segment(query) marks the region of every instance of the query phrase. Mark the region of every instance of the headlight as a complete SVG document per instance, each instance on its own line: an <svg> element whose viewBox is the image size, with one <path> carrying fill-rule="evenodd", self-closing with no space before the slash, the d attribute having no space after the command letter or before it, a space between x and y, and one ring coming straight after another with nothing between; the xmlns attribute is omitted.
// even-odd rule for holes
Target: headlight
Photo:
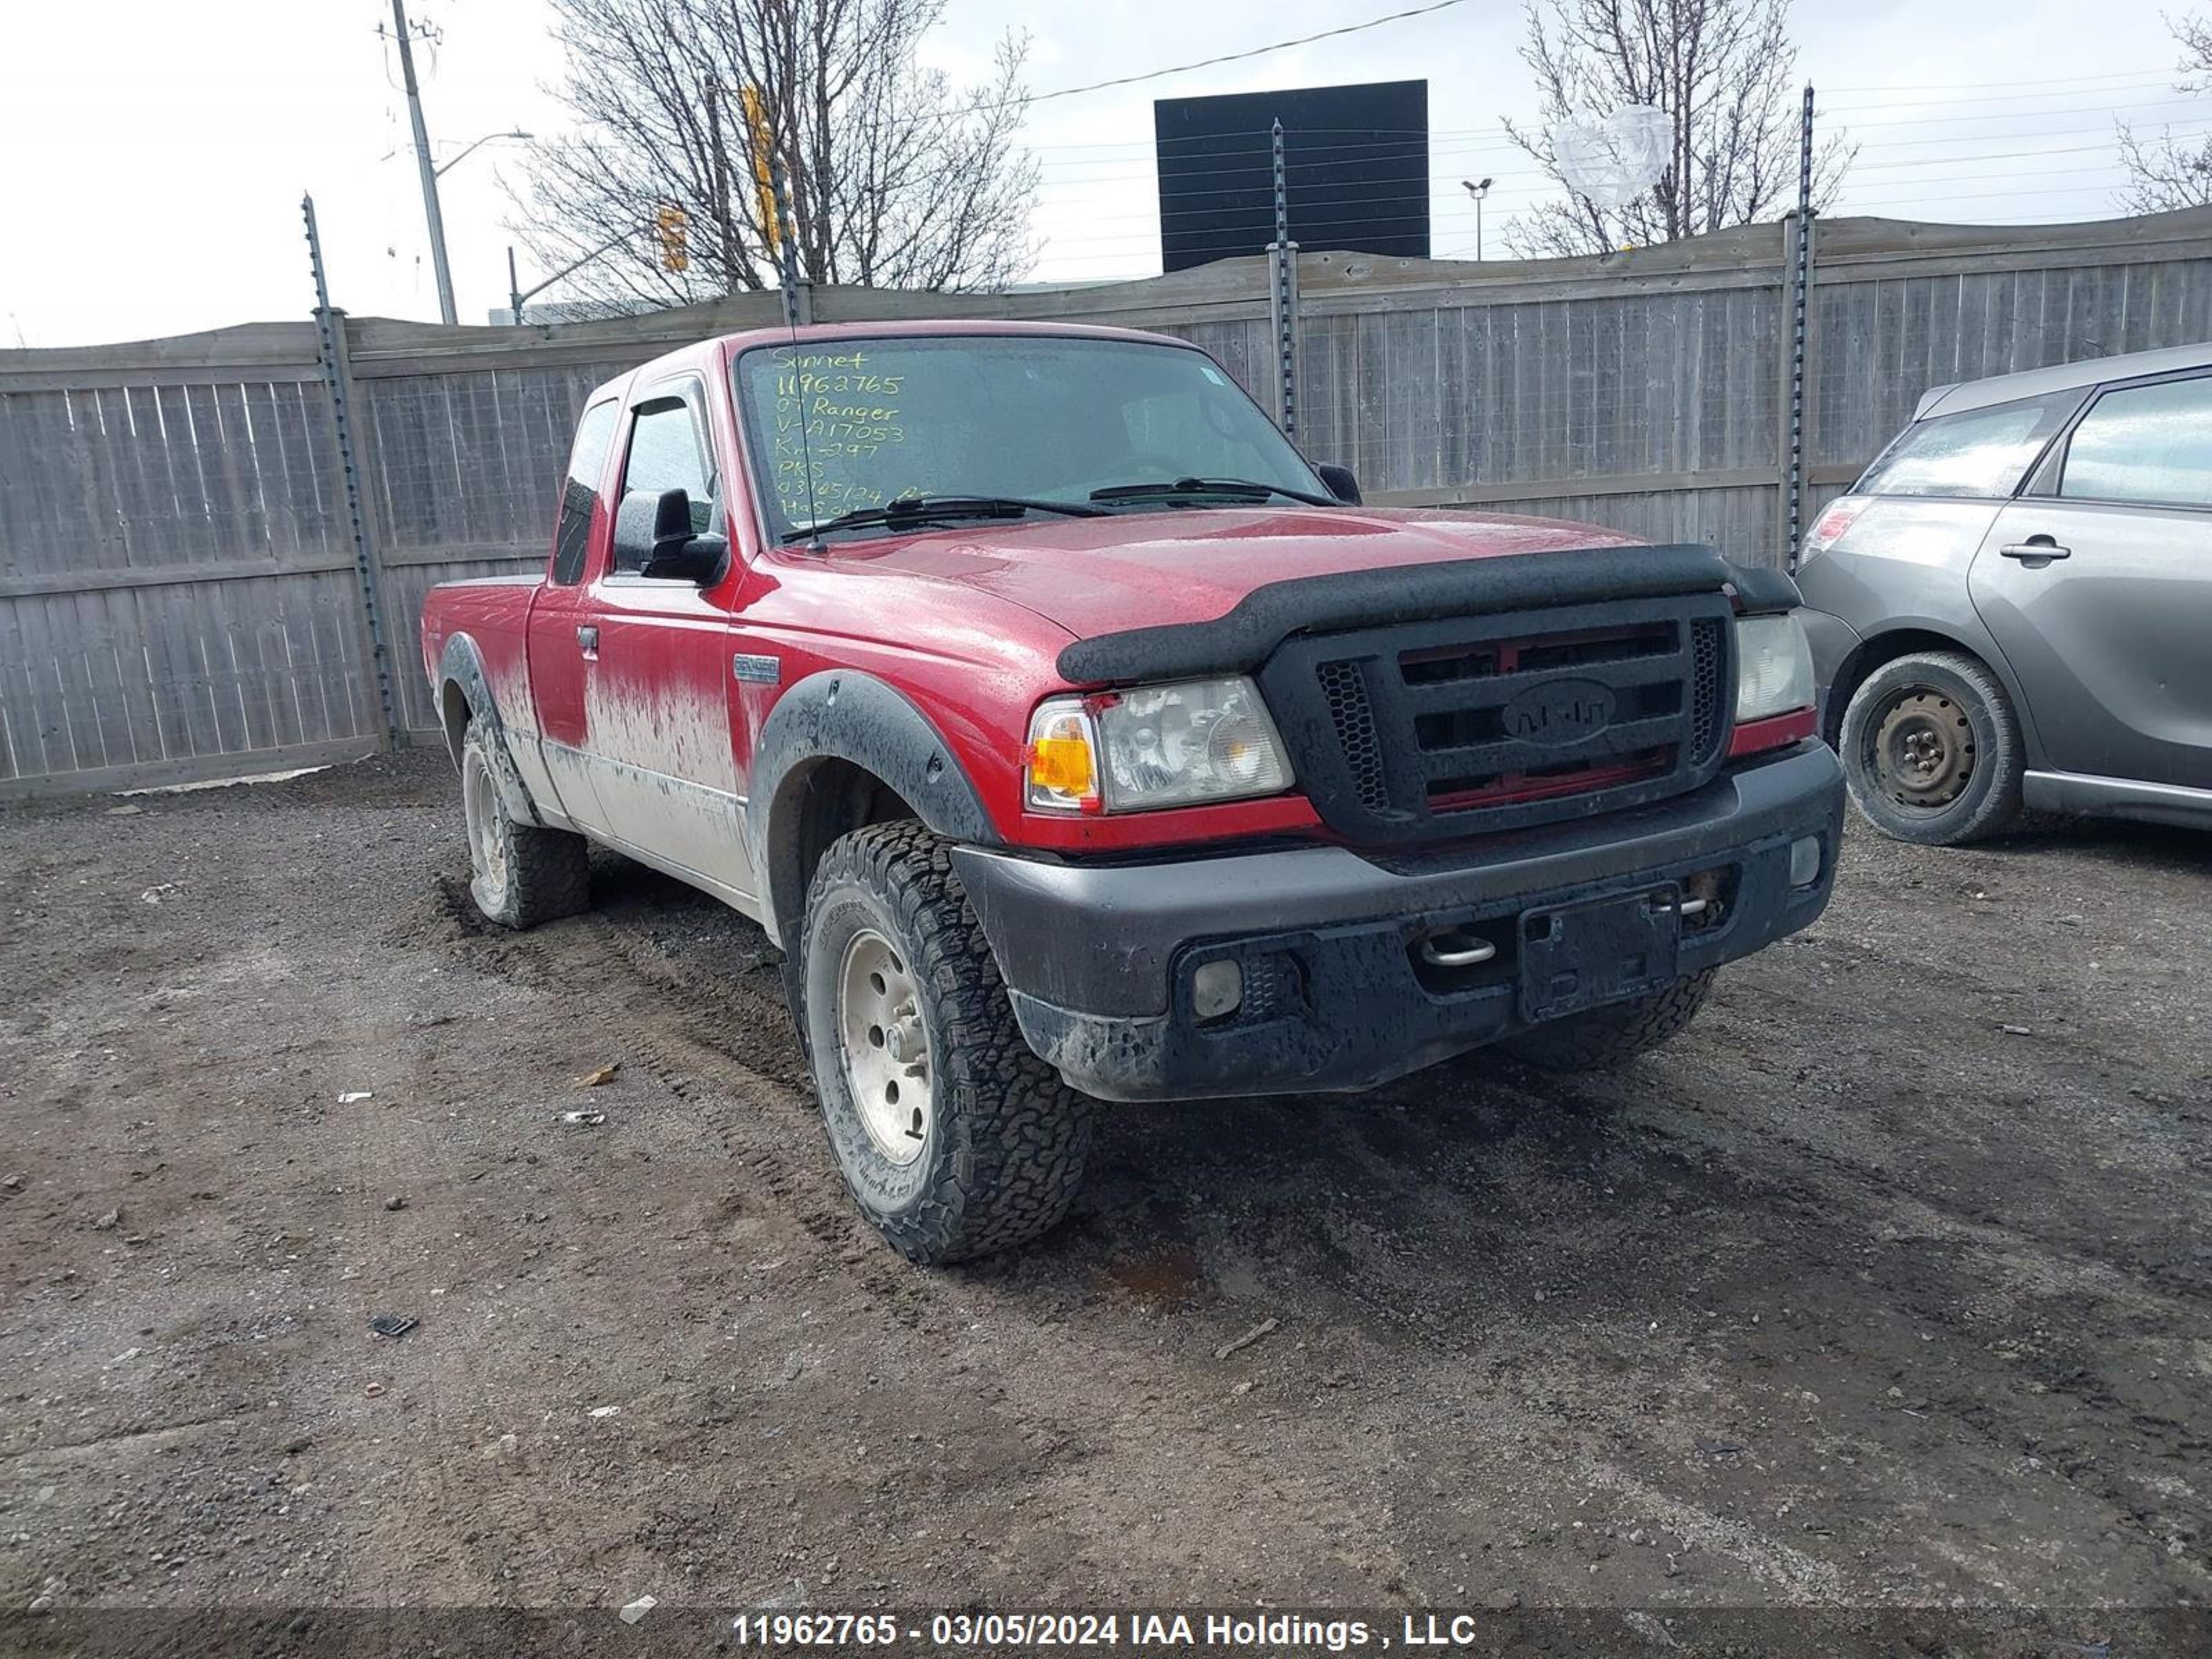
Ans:
<svg viewBox="0 0 2212 1659"><path fill-rule="evenodd" d="M1141 688L1117 693L1048 699L1033 714L1026 758L1025 799L1030 809L1050 811L1134 811L1268 795L1287 789L1292 776L1278 734L1254 684L1242 677Z"/></svg>
<svg viewBox="0 0 2212 1659"><path fill-rule="evenodd" d="M1814 706L1814 673L1810 653L1802 628L1794 615L1747 617L1736 621L1738 669L1735 720L1739 725Z"/></svg>

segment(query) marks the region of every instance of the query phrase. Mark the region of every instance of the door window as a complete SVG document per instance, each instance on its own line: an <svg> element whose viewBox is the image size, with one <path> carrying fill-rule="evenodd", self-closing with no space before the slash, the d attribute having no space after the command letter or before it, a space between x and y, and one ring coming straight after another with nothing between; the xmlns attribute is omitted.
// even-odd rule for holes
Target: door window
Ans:
<svg viewBox="0 0 2212 1659"><path fill-rule="evenodd" d="M2136 504L2212 507L2212 378L2195 378L2117 389L2105 392L2081 421L2070 439L2059 492L2062 497Z"/></svg>
<svg viewBox="0 0 2212 1659"><path fill-rule="evenodd" d="M671 397L642 404L636 413L624 469L623 489L624 503L640 494L656 498L669 489L684 489L690 497L693 531L702 534L713 527L718 483L709 456L705 430L694 404L681 397Z"/></svg>
<svg viewBox="0 0 2212 1659"><path fill-rule="evenodd" d="M580 421L562 493L551 580L556 585L573 586L581 580L592 520L618 406L610 400L588 409Z"/></svg>

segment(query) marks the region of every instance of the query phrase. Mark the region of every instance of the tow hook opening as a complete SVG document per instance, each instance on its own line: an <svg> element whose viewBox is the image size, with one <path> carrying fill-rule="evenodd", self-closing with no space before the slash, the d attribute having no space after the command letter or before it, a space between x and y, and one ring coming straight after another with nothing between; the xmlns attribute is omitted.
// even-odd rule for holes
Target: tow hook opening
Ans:
<svg viewBox="0 0 2212 1659"><path fill-rule="evenodd" d="M1685 933L1707 932L1723 926L1732 907L1739 873L1735 865L1717 866L1693 873L1682 880L1680 910L1682 928Z"/></svg>
<svg viewBox="0 0 2212 1659"><path fill-rule="evenodd" d="M1514 921L1509 916L1480 922L1465 921L1431 926L1413 935L1407 945L1408 957L1419 983L1431 994L1450 994L1498 981L1508 975L1516 958Z"/></svg>

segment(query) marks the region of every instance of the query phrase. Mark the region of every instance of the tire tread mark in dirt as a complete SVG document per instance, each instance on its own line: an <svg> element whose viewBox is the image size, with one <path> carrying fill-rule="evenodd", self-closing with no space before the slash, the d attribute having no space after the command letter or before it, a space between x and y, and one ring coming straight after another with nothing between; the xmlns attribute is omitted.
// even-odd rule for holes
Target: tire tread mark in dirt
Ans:
<svg viewBox="0 0 2212 1659"><path fill-rule="evenodd" d="M859 1285L903 1324L921 1323L920 1303L936 1299L937 1281L896 1265L850 1209L812 1106L810 1083L782 1074L789 1068L757 1069L732 1056L720 1042L731 1024L729 1003L715 987L672 971L668 952L603 916L591 915L523 934L505 933L477 921L464 881L447 875L437 883L437 908L463 955L477 970L534 989L558 993L590 984L599 1012L614 1015L623 1047L643 1071L691 1110L727 1157L742 1155L765 1189L814 1240L858 1273ZM778 989L770 997L747 995L750 1030L771 1034L787 1021ZM744 1097L761 1109L746 1115L735 1103ZM781 1046L795 1057L796 1035L787 1035ZM816 1153L819 1167L805 1167L801 1159Z"/></svg>
<svg viewBox="0 0 2212 1659"><path fill-rule="evenodd" d="M2076 1431L2095 1425L2118 1437L2132 1437L2131 1450L2147 1458L2173 1459L2202 1449L2206 1443L2179 1422L2149 1414L2130 1412L2124 1427L2112 1422L2127 1406L2086 1367L2046 1368L2036 1378L2048 1392L2076 1401L2088 1416L2069 1425ZM2045 1458L2045 1467L2067 1485L2108 1510L2113 1520L2163 1553L2172 1528L2162 1533L2142 1514L2138 1499L2096 1459ZM1917 1191L1906 1196L1954 1220L1963 1234L1960 1243L1991 1249L1990 1235L2025 1243L2052 1255L2081 1257L2128 1277L2159 1280L2140 1263L2117 1261L2081 1242L2050 1240L2014 1223L2000 1226ZM1870 1209L1895 1196L1896 1178L1843 1155L1753 1124L1751 1133L1863 1190ZM1939 1408L1944 1419L1971 1432L2003 1459L2017 1455L2024 1437L2018 1413L2004 1423L1985 1396L1973 1395L1947 1400ZM1927 1287L1891 1282L1899 1310L1919 1322L1942 1328L1957 1328L1956 1308ZM1815 1188L1786 1177L1771 1184L1788 1194L1800 1212L1814 1220L1838 1220L1813 1199ZM2195 1300L2212 1296L2212 1287L2196 1283L2188 1288ZM1664 1130L1651 1129L1654 1137L1670 1139Z"/></svg>

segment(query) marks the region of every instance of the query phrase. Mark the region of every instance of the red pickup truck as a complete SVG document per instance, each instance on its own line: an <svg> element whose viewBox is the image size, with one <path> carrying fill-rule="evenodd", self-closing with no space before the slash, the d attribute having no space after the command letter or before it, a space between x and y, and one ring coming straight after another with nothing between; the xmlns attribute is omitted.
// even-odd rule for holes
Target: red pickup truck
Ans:
<svg viewBox="0 0 2212 1659"><path fill-rule="evenodd" d="M1212 357L1178 339L1095 328L923 323L746 333L681 349L598 389L581 411L544 573L441 585L425 604L422 647L461 779L476 902L491 921L522 928L586 907L588 842L599 842L716 895L777 942L832 1149L866 1218L910 1260L945 1261L1029 1240L1063 1215L1080 1176L1095 1102L1362 1089L1495 1042L1528 1064L1567 1067L1618 1063L1683 1029L1720 965L1813 921L1828 901L1842 820L1839 767L1814 736L1814 684L1790 580L1694 545L1658 545L1556 520L1366 508L1347 471L1310 465Z"/></svg>

